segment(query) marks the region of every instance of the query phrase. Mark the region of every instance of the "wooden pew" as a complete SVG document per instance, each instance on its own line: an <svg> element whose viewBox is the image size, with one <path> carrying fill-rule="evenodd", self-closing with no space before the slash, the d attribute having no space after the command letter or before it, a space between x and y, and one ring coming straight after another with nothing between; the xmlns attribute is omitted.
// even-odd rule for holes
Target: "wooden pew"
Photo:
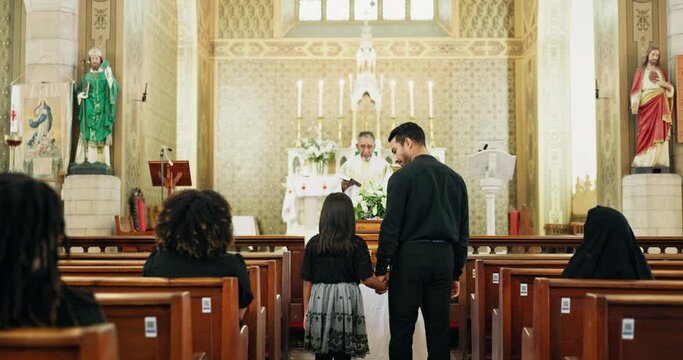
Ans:
<svg viewBox="0 0 683 360"><path fill-rule="evenodd" d="M244 323L248 326L249 332L249 360L260 360L265 359L266 335L266 308L262 306L261 299L260 270L258 266L248 266L247 269L249 274L251 290L254 297L250 305L248 306L244 316Z"/></svg>
<svg viewBox="0 0 683 360"><path fill-rule="evenodd" d="M114 324L102 324L86 327L58 328L23 328L0 331L0 358L18 360L51 359L96 360L119 360L116 330Z"/></svg>
<svg viewBox="0 0 683 360"><path fill-rule="evenodd" d="M124 265L125 266L109 265L87 265L83 266L73 265L58 265L58 268L61 274L65 276L90 276L113 277L142 277L143 266L141 265L130 266Z"/></svg>
<svg viewBox="0 0 683 360"><path fill-rule="evenodd" d="M247 266L255 266L259 268L260 273L261 302L266 307L266 357L271 360L277 360L281 358L282 347L281 343L282 339L281 318L281 298L276 289L276 284L278 277L276 263L274 260L247 260Z"/></svg>
<svg viewBox="0 0 683 360"><path fill-rule="evenodd" d="M654 357L661 359L673 359L680 358L683 353L683 295L634 295L630 294L616 295L592 294L586 294L584 306L583 355L584 360L633 359L646 359ZM630 331L625 331L624 326L630 326Z"/></svg>
<svg viewBox="0 0 683 360"><path fill-rule="evenodd" d="M633 281L558 279L536 278L534 285L533 328L524 328L522 338L522 359L560 359L567 356L580 356L582 352L583 310L585 305L584 298L587 293L616 294L648 294L652 295L669 294L683 295L683 281L656 280L652 281Z"/></svg>
<svg viewBox="0 0 683 360"><path fill-rule="evenodd" d="M190 295L187 291L176 293L160 293L96 294L96 299L100 304L108 321L116 325L117 336L119 341L119 355L123 359L193 360L192 339L192 330L190 312Z"/></svg>
<svg viewBox="0 0 683 360"><path fill-rule="evenodd" d="M291 251L284 251L281 253L262 252L252 253L241 253L246 260L275 260L278 277L276 280L276 288L277 292L281 297L281 315L282 319L281 323L282 335L281 344L283 357L288 358L289 350L289 341L290 315L292 278L291 269L292 269L291 256Z"/></svg>
<svg viewBox="0 0 683 360"><path fill-rule="evenodd" d="M192 347L194 352L205 352L209 360L248 359L248 330L246 326L239 326L238 292L237 278L181 278L175 279L132 277L87 277L63 276L62 279L66 285L85 288L96 293L122 293L169 292L188 291L191 297L192 337Z"/></svg>

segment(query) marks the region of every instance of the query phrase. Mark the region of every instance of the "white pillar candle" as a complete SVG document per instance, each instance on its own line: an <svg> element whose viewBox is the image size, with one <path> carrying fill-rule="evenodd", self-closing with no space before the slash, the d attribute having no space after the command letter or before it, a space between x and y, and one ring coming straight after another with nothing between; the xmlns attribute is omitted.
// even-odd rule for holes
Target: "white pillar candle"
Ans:
<svg viewBox="0 0 683 360"><path fill-rule="evenodd" d="M339 81L339 115L340 117L343 116L343 102L344 94L343 96L344 90L345 80L341 79Z"/></svg>
<svg viewBox="0 0 683 360"><path fill-rule="evenodd" d="M410 117L414 117L415 116L414 107L414 81L410 80L408 83L409 91L409 99L410 113Z"/></svg>
<svg viewBox="0 0 683 360"><path fill-rule="evenodd" d="M12 105L11 108L12 109L10 115L10 133L18 133L18 123L16 117L16 111L14 105Z"/></svg>
<svg viewBox="0 0 683 360"><path fill-rule="evenodd" d="M323 115L323 97L324 81L319 79L318 84L319 91L318 102L318 117L322 117Z"/></svg>
<svg viewBox="0 0 683 360"><path fill-rule="evenodd" d="M433 116L433 85L434 85L433 81L428 81L428 109L429 117L432 118Z"/></svg>
<svg viewBox="0 0 683 360"><path fill-rule="evenodd" d="M303 83L302 80L298 80L297 83L297 117L302 117L302 87Z"/></svg>
<svg viewBox="0 0 683 360"><path fill-rule="evenodd" d="M396 81L394 80L390 80L391 103L391 117L395 117L396 116L395 107L395 99Z"/></svg>

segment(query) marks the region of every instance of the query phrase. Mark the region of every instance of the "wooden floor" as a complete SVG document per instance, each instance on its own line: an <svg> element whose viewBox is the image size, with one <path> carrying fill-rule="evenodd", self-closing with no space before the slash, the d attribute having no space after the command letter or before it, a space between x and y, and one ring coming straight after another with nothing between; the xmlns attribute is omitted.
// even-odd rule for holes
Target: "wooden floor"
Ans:
<svg viewBox="0 0 683 360"><path fill-rule="evenodd" d="M290 349L290 360L311 360L315 359L315 357L313 353L307 352L302 349ZM451 360L457 360L456 354L453 350L451 353ZM422 359L413 359L416 360L424 360Z"/></svg>

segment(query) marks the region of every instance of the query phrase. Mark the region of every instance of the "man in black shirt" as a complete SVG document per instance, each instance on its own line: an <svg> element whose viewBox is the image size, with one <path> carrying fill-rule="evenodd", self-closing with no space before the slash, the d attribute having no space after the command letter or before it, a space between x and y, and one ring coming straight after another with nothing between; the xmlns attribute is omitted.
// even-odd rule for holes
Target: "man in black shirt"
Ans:
<svg viewBox="0 0 683 360"><path fill-rule="evenodd" d="M449 359L449 309L451 296L457 296L460 288L458 280L466 260L469 234L468 217L468 199L466 186L462 177L430 155L425 145L424 131L416 123L408 122L393 129L388 138L392 151L403 168L393 174L388 183L387 211L381 226L377 256L376 274L382 281L388 266L392 265L389 286L389 306L391 339L389 349L391 359L412 359L412 340L418 308L422 308L425 324L429 359Z"/></svg>

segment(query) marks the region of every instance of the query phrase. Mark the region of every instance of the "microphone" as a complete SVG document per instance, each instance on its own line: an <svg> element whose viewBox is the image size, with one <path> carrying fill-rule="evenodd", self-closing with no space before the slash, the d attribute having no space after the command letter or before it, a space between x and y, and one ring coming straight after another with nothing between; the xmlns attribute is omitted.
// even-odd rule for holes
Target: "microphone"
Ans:
<svg viewBox="0 0 683 360"><path fill-rule="evenodd" d="M143 92L141 101L144 102L146 102L147 96L147 83L145 83L145 87Z"/></svg>
<svg viewBox="0 0 683 360"><path fill-rule="evenodd" d="M173 149L164 145L161 145L162 150L164 150L169 152L173 152Z"/></svg>

